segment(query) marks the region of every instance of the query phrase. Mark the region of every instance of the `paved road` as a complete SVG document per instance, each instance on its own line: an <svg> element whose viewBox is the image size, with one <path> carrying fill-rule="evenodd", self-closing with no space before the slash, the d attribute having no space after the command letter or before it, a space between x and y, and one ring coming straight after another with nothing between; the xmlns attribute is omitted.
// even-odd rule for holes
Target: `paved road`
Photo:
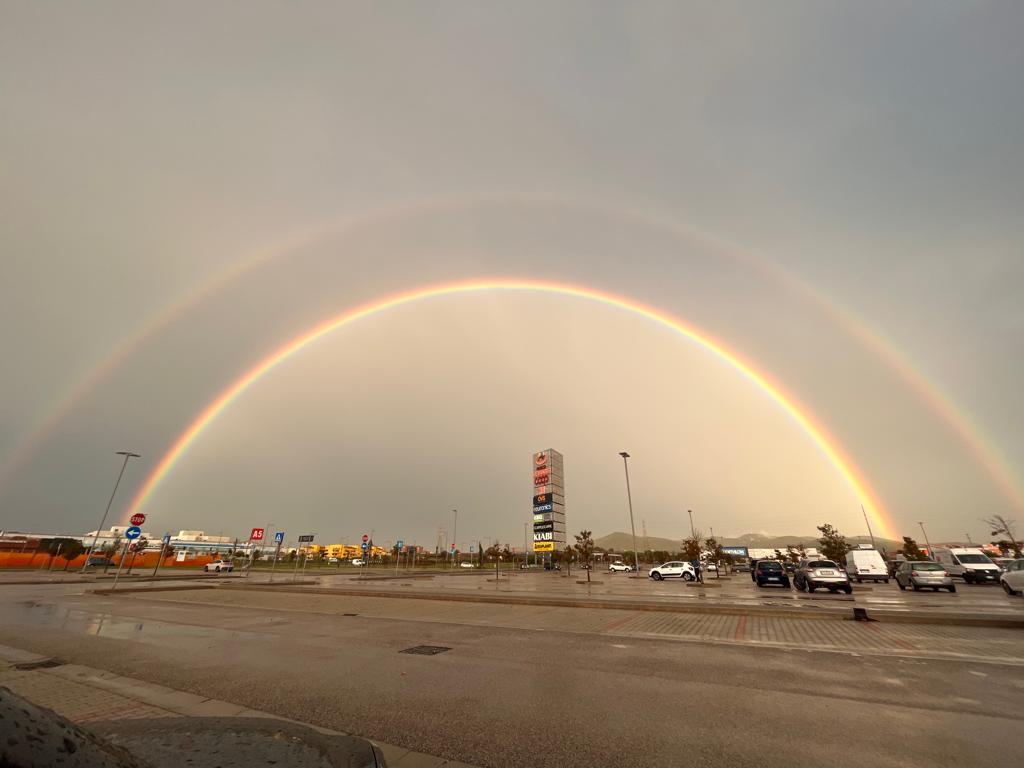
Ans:
<svg viewBox="0 0 1024 768"><path fill-rule="evenodd" d="M480 606L495 613L480 625L414 615L430 602L349 597L407 607L410 616L376 616L366 601L367 615L345 616L318 595L279 595L280 608L265 604L203 605L215 591L164 593L159 600L135 595L83 596L81 586L6 586L0 593L5 620L0 629L0 641L309 722L484 766L680 765L763 765L783 757L788 765L850 764L853 749L860 764L903 766L911 759L933 765L992 765L994 745L1009 744L1021 728L1024 668L1007 664L796 650L748 644L720 644L582 631L594 610L563 609L539 618L531 629L515 626L514 606ZM969 639L981 648L1013 643L1015 630L975 629ZM402 655L401 650L422 643L452 648L437 656Z"/></svg>

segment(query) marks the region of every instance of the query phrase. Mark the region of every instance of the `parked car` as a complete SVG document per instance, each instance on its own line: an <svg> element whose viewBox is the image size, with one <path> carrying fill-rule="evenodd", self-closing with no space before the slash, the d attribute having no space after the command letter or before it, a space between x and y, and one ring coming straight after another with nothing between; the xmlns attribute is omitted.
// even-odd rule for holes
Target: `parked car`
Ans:
<svg viewBox="0 0 1024 768"><path fill-rule="evenodd" d="M1008 595L1018 595L1024 592L1024 559L1017 559L1010 562L1000 576L1000 583Z"/></svg>
<svg viewBox="0 0 1024 768"><path fill-rule="evenodd" d="M341 563L341 559L337 557L329 557L327 563L332 564L338 565Z"/></svg>
<svg viewBox="0 0 1024 768"><path fill-rule="evenodd" d="M665 578L681 578L685 581L694 581L696 578L696 573L691 563L682 561L671 561L660 565L654 566L649 573L649 578L659 581Z"/></svg>
<svg viewBox="0 0 1024 768"><path fill-rule="evenodd" d="M933 560L944 566L950 576L963 578L965 583L995 583L999 581L1000 569L980 548L972 547L934 547Z"/></svg>
<svg viewBox="0 0 1024 768"><path fill-rule="evenodd" d="M360 558L355 558L350 561L351 565L355 566L360 567L364 565L364 560Z"/></svg>
<svg viewBox="0 0 1024 768"><path fill-rule="evenodd" d="M903 561L897 570L895 576L897 584L901 590L905 590L909 585L915 592L927 587L935 590L946 589L952 593L956 592L956 588L951 577L942 564L931 561Z"/></svg>
<svg viewBox="0 0 1024 768"><path fill-rule="evenodd" d="M702 567L709 572L717 572L718 569L716 563L710 562L705 562Z"/></svg>
<svg viewBox="0 0 1024 768"><path fill-rule="evenodd" d="M999 568L1001 572L1005 571L1010 564L1014 562L1014 558L1004 557L996 557L991 559Z"/></svg>
<svg viewBox="0 0 1024 768"><path fill-rule="evenodd" d="M114 562L110 559L103 556L90 556L87 560L86 567L110 567L114 566Z"/></svg>
<svg viewBox="0 0 1024 768"><path fill-rule="evenodd" d="M791 562L792 561L788 561L782 564L787 573L791 575L795 572L797 563Z"/></svg>
<svg viewBox="0 0 1024 768"><path fill-rule="evenodd" d="M898 570L902 563L906 561L904 556L900 555L893 559L886 561L887 570L889 574L890 578L895 578L896 571Z"/></svg>
<svg viewBox="0 0 1024 768"><path fill-rule="evenodd" d="M848 576L860 583L865 580L889 582L890 576L884 560L876 550L868 546L852 550L847 553L846 571Z"/></svg>
<svg viewBox="0 0 1024 768"><path fill-rule="evenodd" d="M793 582L796 589L812 593L819 588L826 588L831 592L843 591L847 594L852 594L852 586L846 573L836 562L829 560L803 560L795 572Z"/></svg>
<svg viewBox="0 0 1024 768"><path fill-rule="evenodd" d="M749 562L746 560L741 560L734 563L732 567L733 572L749 572L751 569Z"/></svg>
<svg viewBox="0 0 1024 768"><path fill-rule="evenodd" d="M589 563L582 563L577 566L581 569L586 570L593 570L593 566Z"/></svg>
<svg viewBox="0 0 1024 768"><path fill-rule="evenodd" d="M471 569L476 567L473 563L465 561L460 563L460 568L466 568Z"/></svg>
<svg viewBox="0 0 1024 768"><path fill-rule="evenodd" d="M561 565L557 563L545 562L544 567L545 570L552 570L561 571Z"/></svg>
<svg viewBox="0 0 1024 768"><path fill-rule="evenodd" d="M634 566L627 564L623 562L614 562L609 565L608 572L631 572L635 570Z"/></svg>
<svg viewBox="0 0 1024 768"><path fill-rule="evenodd" d="M781 562L770 560L761 560L757 564L754 570L754 580L758 587L764 587L770 585L777 585L789 589L790 587L790 579Z"/></svg>
<svg viewBox="0 0 1024 768"><path fill-rule="evenodd" d="M220 559L209 562L204 567L204 572L219 572L224 571L231 572L235 568L232 562Z"/></svg>
<svg viewBox="0 0 1024 768"><path fill-rule="evenodd" d="M756 582L756 566L761 560L753 558L749 560L749 566L751 577L752 582Z"/></svg>
<svg viewBox="0 0 1024 768"><path fill-rule="evenodd" d="M534 569L538 566L535 564L522 563L519 568L522 570Z"/></svg>

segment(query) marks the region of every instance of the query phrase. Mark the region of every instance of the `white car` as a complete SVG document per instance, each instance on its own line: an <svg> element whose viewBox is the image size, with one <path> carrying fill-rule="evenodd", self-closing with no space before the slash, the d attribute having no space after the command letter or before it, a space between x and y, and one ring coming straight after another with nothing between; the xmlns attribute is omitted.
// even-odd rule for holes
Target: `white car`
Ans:
<svg viewBox="0 0 1024 768"><path fill-rule="evenodd" d="M609 565L608 572L631 572L635 570L634 566L621 562L614 562Z"/></svg>
<svg viewBox="0 0 1024 768"><path fill-rule="evenodd" d="M649 577L659 581L665 578L681 578L686 581L692 581L696 579L696 573L691 563L680 561L670 561L652 568L649 574Z"/></svg>
<svg viewBox="0 0 1024 768"><path fill-rule="evenodd" d="M1005 569L1000 575L999 581L1008 595L1018 595L1024 592L1024 559L1016 559L1006 565Z"/></svg>
<svg viewBox="0 0 1024 768"><path fill-rule="evenodd" d="M204 566L204 572L219 572L223 571L232 572L234 567L232 562L224 560L214 560Z"/></svg>
<svg viewBox="0 0 1024 768"><path fill-rule="evenodd" d="M364 561L360 558L356 558L351 560L351 565L356 566L362 566L364 565Z"/></svg>
<svg viewBox="0 0 1024 768"><path fill-rule="evenodd" d="M476 567L473 563L464 561L460 563L460 567L462 568L466 568L471 569L475 567Z"/></svg>

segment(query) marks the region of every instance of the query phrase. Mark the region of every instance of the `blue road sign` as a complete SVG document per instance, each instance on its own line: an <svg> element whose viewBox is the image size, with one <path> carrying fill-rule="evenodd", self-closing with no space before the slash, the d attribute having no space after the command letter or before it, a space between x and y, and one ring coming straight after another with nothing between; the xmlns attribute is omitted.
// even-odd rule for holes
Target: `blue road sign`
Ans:
<svg viewBox="0 0 1024 768"><path fill-rule="evenodd" d="M470 545L470 553L472 554L476 552L476 545Z"/></svg>
<svg viewBox="0 0 1024 768"><path fill-rule="evenodd" d="M399 549L403 548L404 544L404 540L398 540L396 543L397 548Z"/></svg>
<svg viewBox="0 0 1024 768"><path fill-rule="evenodd" d="M170 533L166 533L163 537L162 541L163 541L164 546L165 545L169 544L171 538L171 534Z"/></svg>
<svg viewBox="0 0 1024 768"><path fill-rule="evenodd" d="M364 551L369 548L367 547L369 546L367 542L362 542L361 547Z"/></svg>
<svg viewBox="0 0 1024 768"><path fill-rule="evenodd" d="M125 537L130 540L138 539L141 534L141 528L137 526L131 526L125 530Z"/></svg>
<svg viewBox="0 0 1024 768"><path fill-rule="evenodd" d="M275 533L274 539L276 543L283 543L285 535L285 531L279 531Z"/></svg>

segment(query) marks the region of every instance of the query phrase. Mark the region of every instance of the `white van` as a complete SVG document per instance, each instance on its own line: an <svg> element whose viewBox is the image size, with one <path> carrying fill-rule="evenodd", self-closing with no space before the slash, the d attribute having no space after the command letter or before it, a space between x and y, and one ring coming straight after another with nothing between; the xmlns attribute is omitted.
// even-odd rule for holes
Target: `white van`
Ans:
<svg viewBox="0 0 1024 768"><path fill-rule="evenodd" d="M886 565L881 555L874 549L868 546L848 551L846 558L846 568L847 574L851 580L855 580L859 583L866 580L889 582L890 578Z"/></svg>
<svg viewBox="0 0 1024 768"><path fill-rule="evenodd" d="M1000 572L999 567L979 548L935 547L932 556L933 560L943 565L951 576L963 578L965 583L998 583Z"/></svg>

